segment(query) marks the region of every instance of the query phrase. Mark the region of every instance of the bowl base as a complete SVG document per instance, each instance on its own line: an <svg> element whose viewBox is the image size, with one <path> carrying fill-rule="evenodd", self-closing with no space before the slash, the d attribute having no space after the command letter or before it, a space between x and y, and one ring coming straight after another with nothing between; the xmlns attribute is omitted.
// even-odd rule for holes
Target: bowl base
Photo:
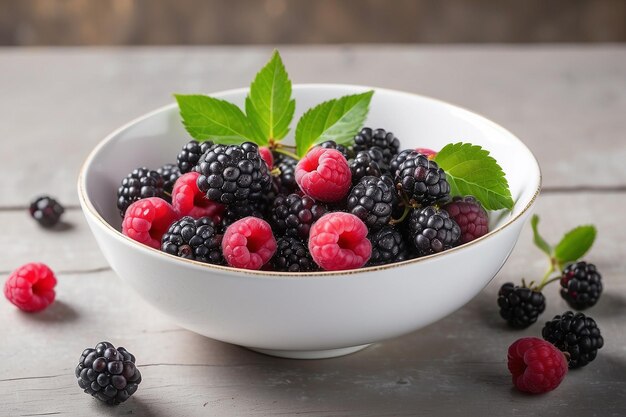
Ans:
<svg viewBox="0 0 626 417"><path fill-rule="evenodd" d="M249 347L247 349L264 354L277 357L293 359L321 359L338 357L354 353L366 348L371 345L369 343L364 345L336 349L320 350L282 350L264 349Z"/></svg>

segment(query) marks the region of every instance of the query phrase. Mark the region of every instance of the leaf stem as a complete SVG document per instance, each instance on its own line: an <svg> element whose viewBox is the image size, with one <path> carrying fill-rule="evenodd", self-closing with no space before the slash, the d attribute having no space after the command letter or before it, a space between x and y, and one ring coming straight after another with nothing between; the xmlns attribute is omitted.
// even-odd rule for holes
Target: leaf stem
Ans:
<svg viewBox="0 0 626 417"><path fill-rule="evenodd" d="M300 160L300 157L296 155L296 154L289 151L285 150L281 147L277 147L273 150L276 152L290 157L297 160Z"/></svg>
<svg viewBox="0 0 626 417"><path fill-rule="evenodd" d="M391 219L389 222L390 225L394 225L400 223L405 220L409 212L411 207L407 204L408 205L405 205L403 213L399 219Z"/></svg>

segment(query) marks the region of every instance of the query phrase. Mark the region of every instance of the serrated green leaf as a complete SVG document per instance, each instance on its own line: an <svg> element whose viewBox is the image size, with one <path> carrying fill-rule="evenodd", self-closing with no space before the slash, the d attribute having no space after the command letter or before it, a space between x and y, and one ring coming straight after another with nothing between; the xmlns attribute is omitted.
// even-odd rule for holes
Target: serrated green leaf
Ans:
<svg viewBox="0 0 626 417"><path fill-rule="evenodd" d="M184 126L191 136L199 141L208 140L223 144L239 144L246 141L254 142L260 145L268 144L262 138L255 134L255 130L242 111L235 105L229 102L205 95L175 95L180 111Z"/></svg>
<svg viewBox="0 0 626 417"><path fill-rule="evenodd" d="M295 107L295 100L291 98L292 90L292 85L278 51L274 51L272 58L257 74L251 85L245 104L247 117L261 136L266 141L270 139L279 140L285 137L289 131L289 126L293 118Z"/></svg>
<svg viewBox="0 0 626 417"><path fill-rule="evenodd" d="M590 249L594 242L596 235L596 228L592 225L586 225L577 227L567 232L561 240L556 246L554 250L554 256L561 265L569 262L573 262L579 259Z"/></svg>
<svg viewBox="0 0 626 417"><path fill-rule="evenodd" d="M339 144L344 144L351 140L362 126L369 110L369 106L374 90L362 94L350 95L324 102L307 111L300 119L297 126L295 135L297 156L302 156L313 146L328 140L333 140Z"/></svg>
<svg viewBox="0 0 626 417"><path fill-rule="evenodd" d="M531 220L531 224L533 232L533 239L536 246L550 257L552 256L552 247L544 239L539 233L538 230L539 216L533 215Z"/></svg>
<svg viewBox="0 0 626 417"><path fill-rule="evenodd" d="M511 209L514 204L504 172L495 159L490 156L489 152L479 146L466 143L456 143L447 145L437 153L435 160L445 172L453 195L474 195L487 210Z"/></svg>

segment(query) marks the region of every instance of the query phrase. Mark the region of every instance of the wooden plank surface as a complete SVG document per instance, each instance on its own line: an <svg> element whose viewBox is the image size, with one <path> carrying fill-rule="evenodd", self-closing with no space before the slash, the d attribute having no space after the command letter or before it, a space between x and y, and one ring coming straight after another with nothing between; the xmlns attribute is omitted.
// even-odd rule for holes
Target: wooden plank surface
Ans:
<svg viewBox="0 0 626 417"><path fill-rule="evenodd" d="M415 415L626 416L626 338L623 322L626 317L626 245L619 207L626 207L625 142L626 86L626 49L615 47L598 48L412 48L329 47L308 49L286 48L284 54L293 78L299 81L328 81L366 83L420 92L457 102L492 117L522 137L540 158L547 187L537 205L545 235L553 240L575 225L594 222L600 235L588 259L596 263L603 274L606 290L598 305L588 311L601 326L606 342L596 361L583 370L573 371L555 392L541 397L527 397L512 390L506 367L506 346L519 337L540 335L541 323L521 332L508 330L498 317L494 297L502 282L540 277L545 265L526 227L512 256L493 282L472 302L440 322L406 336L375 345L358 354L330 360L298 361L273 358L196 335L180 328L145 303L109 270L75 204L75 176L82 159L99 138L125 121L168 101L171 91L208 91L242 85L267 56L268 48L45 50L2 50L0 56L0 111L11 116L0 120L0 160L5 180L0 183L0 227L3 231L0 270L3 274L32 259L47 261L59 274L58 301L39 315L22 314L7 302L0 302L0 416L55 415L237 416L250 415L389 416ZM106 338L135 352L145 379L136 395L119 408L107 408L80 392L72 372L83 348ZM48 189L70 204L65 227L53 232L38 229L24 212L29 197ZM547 289L548 305L541 322L567 309L554 286ZM378 62L394 76L385 75L371 63ZM606 162L587 169L588 163L600 160ZM32 141L46 141L33 151Z"/></svg>

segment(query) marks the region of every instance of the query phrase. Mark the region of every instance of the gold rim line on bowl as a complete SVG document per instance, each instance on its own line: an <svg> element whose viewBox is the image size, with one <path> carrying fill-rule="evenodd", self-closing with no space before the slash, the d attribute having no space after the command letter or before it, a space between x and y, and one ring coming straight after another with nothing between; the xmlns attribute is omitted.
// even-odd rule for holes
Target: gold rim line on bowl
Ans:
<svg viewBox="0 0 626 417"><path fill-rule="evenodd" d="M529 148L514 134L498 124L479 114L465 108L442 100L413 93L390 89L346 84L294 84L294 88L342 87L357 90L374 90L416 97L433 101L461 110L479 118L496 128L506 132L525 147L533 158L539 172L539 180L533 196L521 211L502 225L482 236L472 241L441 252L408 260L381 265L348 270L307 272L288 272L252 270L211 264L178 257L140 243L123 234L105 220L95 208L87 196L85 174L87 166L92 162L95 155L103 146L120 133L132 126L161 112L177 106L175 103L168 104L136 118L130 121L106 136L96 146L89 154L80 168L78 179L78 193L81 206L89 211L99 223L113 232L116 238L135 245L140 249L159 256L165 256L198 267L232 273L234 272L268 278L301 277L323 277L373 272L399 267L429 260L436 257L467 248L492 236L511 225L526 213L535 202L540 192L542 184L542 178L541 169L535 156ZM245 92L249 88L240 88L223 91L212 95L217 97L230 94Z"/></svg>

